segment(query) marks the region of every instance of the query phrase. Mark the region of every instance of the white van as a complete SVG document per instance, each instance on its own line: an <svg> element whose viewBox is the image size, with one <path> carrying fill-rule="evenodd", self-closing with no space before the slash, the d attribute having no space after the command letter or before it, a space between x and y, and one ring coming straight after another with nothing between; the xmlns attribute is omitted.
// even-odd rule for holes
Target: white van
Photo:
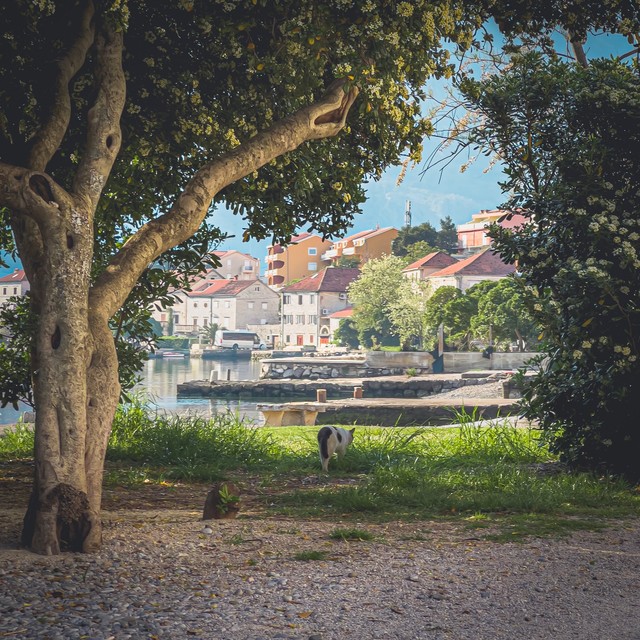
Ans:
<svg viewBox="0 0 640 640"><path fill-rule="evenodd" d="M261 341L260 337L254 332L243 330L218 330L215 335L214 342L214 346L221 348L237 350L240 349L265 349L265 345Z"/></svg>

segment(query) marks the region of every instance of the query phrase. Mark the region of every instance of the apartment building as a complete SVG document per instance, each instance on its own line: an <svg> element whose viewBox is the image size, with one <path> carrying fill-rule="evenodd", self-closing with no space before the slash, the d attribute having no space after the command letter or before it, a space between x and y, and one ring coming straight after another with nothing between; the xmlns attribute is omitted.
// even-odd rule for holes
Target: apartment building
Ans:
<svg viewBox="0 0 640 640"><path fill-rule="evenodd" d="M491 239L487 235L487 228L489 224L497 223L504 228L515 228L526 223L528 219L521 214L498 209L492 210L482 210L478 213L472 215L472 221L457 226L458 244L458 250L462 253L473 253L481 251L491 244Z"/></svg>
<svg viewBox="0 0 640 640"><path fill-rule="evenodd" d="M319 236L305 232L291 238L290 243L285 246L278 244L269 246L266 258L266 270L265 275L269 286L280 287L287 285L291 281L301 279L319 272L324 267L330 264L322 259L321 255L330 247L331 241L323 239Z"/></svg>
<svg viewBox="0 0 640 640"><path fill-rule="evenodd" d="M341 257L350 257L358 259L360 265L372 259L381 257L384 255L391 255L392 251L391 249L393 241L398 235L398 230L392 227L381 228L377 228L363 231L333 242L327 251L322 254L321 258L326 261L336 264Z"/></svg>
<svg viewBox="0 0 640 640"><path fill-rule="evenodd" d="M212 253L221 261L221 266L216 270L223 279L251 280L258 279L260 275L260 260L248 254L233 250L217 250Z"/></svg>
<svg viewBox="0 0 640 640"><path fill-rule="evenodd" d="M280 343L286 345L310 345L315 346L331 343L331 333L330 316L334 313L350 306L347 293L348 285L360 276L360 269L354 268L327 267L317 273L282 289L282 336Z"/></svg>

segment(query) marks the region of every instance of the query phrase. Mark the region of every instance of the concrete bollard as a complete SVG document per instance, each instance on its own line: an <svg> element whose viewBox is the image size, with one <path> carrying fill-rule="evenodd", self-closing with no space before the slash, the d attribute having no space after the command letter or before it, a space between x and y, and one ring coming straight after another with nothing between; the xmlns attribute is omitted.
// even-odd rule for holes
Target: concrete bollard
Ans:
<svg viewBox="0 0 640 640"><path fill-rule="evenodd" d="M355 399L359 399L363 398L363 388L361 387L354 387L353 392L353 398Z"/></svg>
<svg viewBox="0 0 640 640"><path fill-rule="evenodd" d="M327 393L326 389L317 389L316 396L317 394L316 401L319 403L326 403L327 401Z"/></svg>
<svg viewBox="0 0 640 640"><path fill-rule="evenodd" d="M218 380L218 371L213 370L210 372L209 381L210 382L214 382Z"/></svg>

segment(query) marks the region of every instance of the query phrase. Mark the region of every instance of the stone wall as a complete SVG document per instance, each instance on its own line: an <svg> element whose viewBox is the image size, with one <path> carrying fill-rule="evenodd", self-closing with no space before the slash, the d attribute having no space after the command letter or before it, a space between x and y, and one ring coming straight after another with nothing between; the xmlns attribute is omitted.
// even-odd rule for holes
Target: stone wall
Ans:
<svg viewBox="0 0 640 640"><path fill-rule="evenodd" d="M306 379L310 380L344 378L363 378L381 376L406 375L407 369L415 369L415 374L429 373L431 369L428 363L425 367L418 367L414 365L407 366L390 362L388 366L371 366L369 360L355 359L329 359L314 357L316 358L281 358L262 360L261 379Z"/></svg>
<svg viewBox="0 0 640 640"><path fill-rule="evenodd" d="M496 352L492 354L490 358L484 358L481 352L444 352L444 372L449 373L460 373L472 370L516 370L524 366L527 361L538 354L530 352L520 353L508 353Z"/></svg>

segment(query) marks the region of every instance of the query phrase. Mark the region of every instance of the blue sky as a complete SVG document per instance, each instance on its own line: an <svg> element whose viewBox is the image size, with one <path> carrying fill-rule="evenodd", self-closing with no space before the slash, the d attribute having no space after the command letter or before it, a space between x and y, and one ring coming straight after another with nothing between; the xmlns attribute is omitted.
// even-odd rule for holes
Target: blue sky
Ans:
<svg viewBox="0 0 640 640"><path fill-rule="evenodd" d="M494 209L507 199L501 192L498 183L503 177L499 165L486 172L487 162L483 156L462 174L459 169L466 158L461 158L449 164L442 173L437 169L422 176L422 166L409 167L401 184L396 183L401 167L393 167L387 170L380 181L369 183L367 191L368 199L362 206L363 213L356 218L352 227L346 233L354 233L380 225L401 228L404 224L405 201L411 201L413 226L429 221L438 229L440 219L449 215L457 225L471 219L472 214L484 209ZM219 248L234 249L248 253L261 260L261 272L264 273L264 261L270 241L242 243L243 220L226 210L220 210L213 218L223 231L235 236ZM630 47L622 37L600 35L590 39L586 47L589 58L627 52ZM428 156L438 143L437 139L426 139L424 157ZM0 276L11 270L0 268ZM434 95L438 89L434 85Z"/></svg>

